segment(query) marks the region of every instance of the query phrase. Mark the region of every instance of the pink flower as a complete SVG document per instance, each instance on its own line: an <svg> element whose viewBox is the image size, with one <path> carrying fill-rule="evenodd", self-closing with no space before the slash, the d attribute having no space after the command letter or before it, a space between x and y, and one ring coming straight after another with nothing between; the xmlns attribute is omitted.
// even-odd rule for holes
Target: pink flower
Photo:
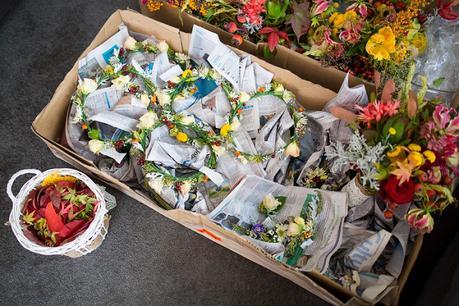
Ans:
<svg viewBox="0 0 459 306"><path fill-rule="evenodd" d="M360 4L358 7L358 11L361 16L365 18L367 15L368 14L367 7L365 4Z"/></svg>
<svg viewBox="0 0 459 306"><path fill-rule="evenodd" d="M416 208L415 209L411 209L408 213L406 217L406 219L408 223L412 228L429 233L433 230L434 221L432 217L429 212L422 209Z"/></svg>
<svg viewBox="0 0 459 306"><path fill-rule="evenodd" d="M446 106L442 104L436 106L432 115L432 119L421 126L421 136L427 140L427 145L428 149L437 151L444 157L448 157L454 154L457 150L459 138L459 117L457 112L455 109L446 107Z"/></svg>
<svg viewBox="0 0 459 306"><path fill-rule="evenodd" d="M330 6L330 2L326 0L314 0L315 4L315 9L313 9L313 15L317 15L322 13L323 12Z"/></svg>
<svg viewBox="0 0 459 306"><path fill-rule="evenodd" d="M389 116L393 116L397 114L400 106L400 101L398 100L397 100L390 102L386 103L382 103L382 106L381 106L385 115Z"/></svg>
<svg viewBox="0 0 459 306"><path fill-rule="evenodd" d="M246 15L247 19L247 22L253 25L261 25L261 24L263 20L260 14L265 12L265 0L249 0L242 8L242 12Z"/></svg>
<svg viewBox="0 0 459 306"><path fill-rule="evenodd" d="M353 44L359 42L361 37L359 32L357 32L354 28L350 28L343 31L339 34L339 38L344 42L347 42Z"/></svg>
<svg viewBox="0 0 459 306"><path fill-rule="evenodd" d="M385 116L391 117L398 113L399 105L400 107L400 102L396 100L396 101L384 103L380 101L374 101L363 107L356 105L356 109L360 111L359 119L366 123L369 128L372 122L379 122Z"/></svg>

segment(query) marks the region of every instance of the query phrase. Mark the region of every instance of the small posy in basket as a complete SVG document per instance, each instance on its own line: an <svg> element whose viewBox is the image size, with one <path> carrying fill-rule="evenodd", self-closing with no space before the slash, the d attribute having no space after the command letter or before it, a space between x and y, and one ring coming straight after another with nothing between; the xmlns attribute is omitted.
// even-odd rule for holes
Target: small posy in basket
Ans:
<svg viewBox="0 0 459 306"><path fill-rule="evenodd" d="M7 192L13 203L13 207L9 221L16 237L23 247L33 252L45 255L66 255L72 257L77 257L87 254L99 246L105 237L108 227L107 203L105 198L108 194L84 174L72 169L53 169L43 172L31 169L18 171L12 176L7 186ZM36 175L24 184L16 197L12 192L12 186L16 178L24 174L34 174Z"/></svg>

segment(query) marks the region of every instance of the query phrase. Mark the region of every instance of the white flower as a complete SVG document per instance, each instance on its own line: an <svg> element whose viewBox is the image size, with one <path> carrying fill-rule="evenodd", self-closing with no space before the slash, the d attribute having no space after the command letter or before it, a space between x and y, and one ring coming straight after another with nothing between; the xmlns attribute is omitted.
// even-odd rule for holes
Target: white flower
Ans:
<svg viewBox="0 0 459 306"><path fill-rule="evenodd" d="M123 47L128 50L135 50L136 48L136 44L137 42L133 37L129 36L128 37L125 41Z"/></svg>
<svg viewBox="0 0 459 306"><path fill-rule="evenodd" d="M300 149L298 145L297 141L292 141L285 149L285 155L287 156L298 157L300 154Z"/></svg>
<svg viewBox="0 0 459 306"><path fill-rule="evenodd" d="M88 142L89 150L95 154L97 155L98 154L105 148L105 143L102 141L93 139Z"/></svg>
<svg viewBox="0 0 459 306"><path fill-rule="evenodd" d="M112 84L114 85L117 90L124 90L126 86L130 80L129 76L125 75L122 75L117 78L113 80L112 79Z"/></svg>
<svg viewBox="0 0 459 306"><path fill-rule="evenodd" d="M82 80L79 80L78 83L78 88L76 88L84 94L89 94L93 92L97 89L98 85L97 84L94 80L88 78L84 78L83 82Z"/></svg>
<svg viewBox="0 0 459 306"><path fill-rule="evenodd" d="M182 115L180 119L180 123L184 124L185 125L189 125L195 122L195 119L193 115Z"/></svg>
<svg viewBox="0 0 459 306"><path fill-rule="evenodd" d="M241 92L239 96L239 100L243 103L244 103L250 100L251 96L250 98L250 95L245 92Z"/></svg>
<svg viewBox="0 0 459 306"><path fill-rule="evenodd" d="M276 85L274 87L274 92L279 93L285 92L283 91L285 90L283 86L283 85L279 83L275 83Z"/></svg>
<svg viewBox="0 0 459 306"><path fill-rule="evenodd" d="M288 90L284 90L283 95L283 99L285 102L289 102L290 100L295 99L295 95L290 91Z"/></svg>
<svg viewBox="0 0 459 306"><path fill-rule="evenodd" d="M200 66L198 69L198 74L201 76L207 76L207 75L209 72L209 68L205 66Z"/></svg>
<svg viewBox="0 0 459 306"><path fill-rule="evenodd" d="M183 181L180 185L180 193L185 196L186 195L190 192L192 185L190 181Z"/></svg>
<svg viewBox="0 0 459 306"><path fill-rule="evenodd" d="M303 226L305 225L305 221L302 217L298 216L294 218L294 222L299 225Z"/></svg>
<svg viewBox="0 0 459 306"><path fill-rule="evenodd" d="M166 92L160 91L156 93L157 98L160 105L164 107L166 105L170 104L171 100L170 96Z"/></svg>
<svg viewBox="0 0 459 306"><path fill-rule="evenodd" d="M241 125L239 119L236 117L234 117L230 125L231 127L231 131L235 131L239 129L240 125Z"/></svg>
<svg viewBox="0 0 459 306"><path fill-rule="evenodd" d="M301 226L296 223L292 222L293 223L289 223L287 231L287 235L290 236L290 237L299 235L301 232Z"/></svg>
<svg viewBox="0 0 459 306"><path fill-rule="evenodd" d="M276 199L272 194L267 194L263 199L262 204L263 206L268 212L276 210L281 204L281 202Z"/></svg>
<svg viewBox="0 0 459 306"><path fill-rule="evenodd" d="M150 111L146 113L139 118L139 123L137 124L137 128L140 129L147 129L152 127L158 120L158 118L155 112Z"/></svg>
<svg viewBox="0 0 459 306"><path fill-rule="evenodd" d="M179 62L185 62L189 59L189 55L188 57L187 55L183 53L177 52L176 55Z"/></svg>
<svg viewBox="0 0 459 306"><path fill-rule="evenodd" d="M81 121L82 119L83 113L81 107L77 106L76 107L76 111L74 116L72 120L72 123L76 124L77 123Z"/></svg>
<svg viewBox="0 0 459 306"><path fill-rule="evenodd" d="M142 94L141 93L140 100L145 107L147 107L148 106L150 102L150 98L149 98L148 94L144 94L146 93Z"/></svg>
<svg viewBox="0 0 459 306"><path fill-rule="evenodd" d="M168 43L164 41L160 41L157 45L157 46L161 53L164 52L166 52L169 48L168 44L166 44Z"/></svg>
<svg viewBox="0 0 459 306"><path fill-rule="evenodd" d="M148 184L159 196L161 193L164 185L162 176L158 176L153 178L152 178L148 180Z"/></svg>
<svg viewBox="0 0 459 306"><path fill-rule="evenodd" d="M220 156L222 155L226 152L225 148L221 145L220 146L212 145L212 147L213 151L218 155L216 156Z"/></svg>

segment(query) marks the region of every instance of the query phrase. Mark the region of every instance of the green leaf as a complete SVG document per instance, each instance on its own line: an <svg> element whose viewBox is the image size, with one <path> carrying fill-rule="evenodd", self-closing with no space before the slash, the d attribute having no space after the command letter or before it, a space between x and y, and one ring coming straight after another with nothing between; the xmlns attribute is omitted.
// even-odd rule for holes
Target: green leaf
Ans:
<svg viewBox="0 0 459 306"><path fill-rule="evenodd" d="M100 140L100 131L97 129L90 129L88 132L88 136L90 139L99 140Z"/></svg>
<svg viewBox="0 0 459 306"><path fill-rule="evenodd" d="M441 84L444 82L445 78L443 77L441 77L433 81L433 86L437 88L441 86Z"/></svg>

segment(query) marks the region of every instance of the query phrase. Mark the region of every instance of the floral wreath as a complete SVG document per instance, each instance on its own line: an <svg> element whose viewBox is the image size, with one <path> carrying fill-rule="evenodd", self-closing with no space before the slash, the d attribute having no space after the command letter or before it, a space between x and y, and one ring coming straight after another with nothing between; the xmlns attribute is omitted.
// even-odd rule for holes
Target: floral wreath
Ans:
<svg viewBox="0 0 459 306"><path fill-rule="evenodd" d="M280 153L295 157L299 156L299 148L298 139L303 136L306 130L307 120L303 107L296 108L296 100L294 94L277 82L261 87L255 92L250 94L243 92L239 93L213 69L202 66L193 66L189 57L184 54L172 51L165 42L154 43L147 40L140 42L129 36L124 44L123 48L115 49L107 67L93 80L87 78L80 80L72 100L77 109L73 122L79 123L90 139L88 144L91 151L96 154L109 146L119 151L128 153L132 147L136 153L145 152L148 144L148 137L153 129L166 125L171 137L175 137L178 141L197 147L208 146L211 155L206 161L206 167L213 169L216 165L218 156L225 148L243 162L262 162ZM251 154L239 151L231 135L240 123L241 114L247 101L266 95L276 96L285 102L294 121L294 131L287 145L269 154ZM123 89L142 101L147 107L147 113L140 117L137 130L124 134L119 140L102 140L100 131L96 128L92 127L85 112L85 103L88 95L110 80L117 89ZM231 110L227 118L227 123L220 128L219 134L215 133L210 126L201 121L197 121L193 115L185 115L174 111L172 106L175 100L192 96L198 90L194 82L199 79L205 79L212 80L221 85L231 105ZM161 52L167 52L168 58L180 66L184 70L181 75L167 82L166 88L158 89L152 81L134 64L127 64L127 55L131 52L143 52L157 54ZM174 186L177 191L189 190L193 185L209 180L207 175L198 171L191 174L177 177L164 168L151 161L145 161L143 154L132 154L138 156L137 164L141 166L146 175L154 179L158 191L160 178L163 185ZM141 85L131 80L135 77L141 80Z"/></svg>

